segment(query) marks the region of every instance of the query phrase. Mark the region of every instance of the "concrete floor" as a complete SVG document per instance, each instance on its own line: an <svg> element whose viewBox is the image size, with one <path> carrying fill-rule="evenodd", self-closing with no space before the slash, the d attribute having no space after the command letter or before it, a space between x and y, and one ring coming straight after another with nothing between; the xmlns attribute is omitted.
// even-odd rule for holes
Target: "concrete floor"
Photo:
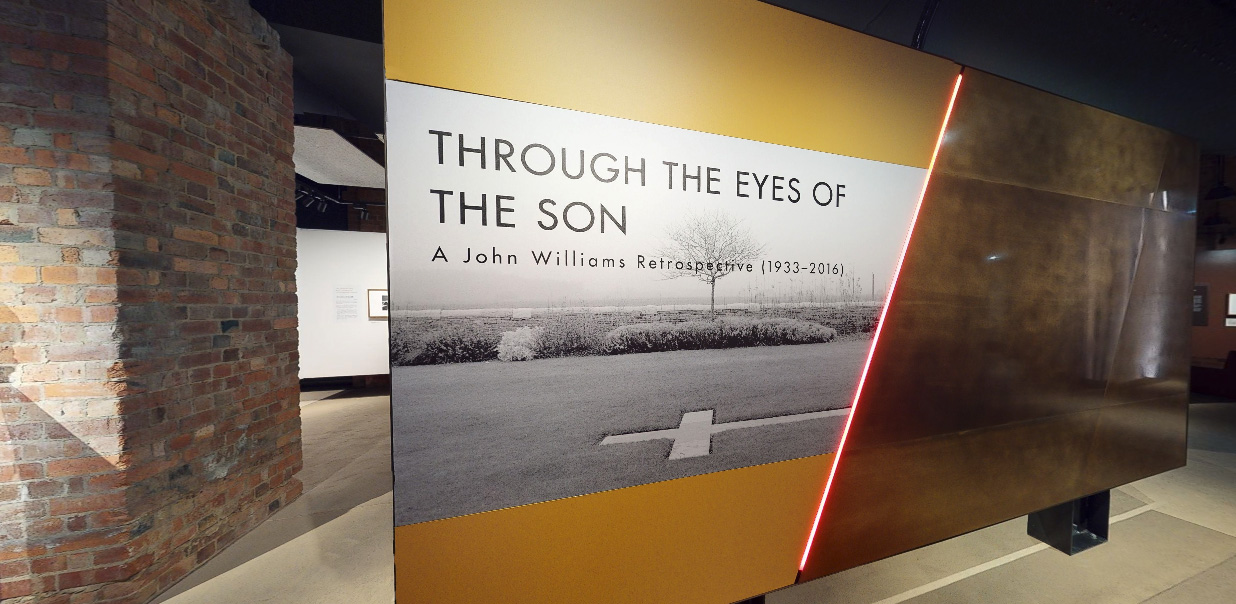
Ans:
<svg viewBox="0 0 1236 604"><path fill-rule="evenodd" d="M365 396L364 392L319 391L302 394L302 434L304 467L298 476L304 484L304 494L154 601L172 604L349 604L390 603L394 598L389 396Z"/></svg>
<svg viewBox="0 0 1236 604"><path fill-rule="evenodd" d="M768 595L767 604L880 604L913 603L1092 604L1107 603L1196 604L1236 601L1236 402L1196 402L1191 408L1189 466L1113 490L1109 543L1070 558L1026 536L1023 518ZM156 600L170 604L331 603L379 604L393 602L389 408L388 397L308 392L303 407L305 468L301 474L306 494Z"/></svg>

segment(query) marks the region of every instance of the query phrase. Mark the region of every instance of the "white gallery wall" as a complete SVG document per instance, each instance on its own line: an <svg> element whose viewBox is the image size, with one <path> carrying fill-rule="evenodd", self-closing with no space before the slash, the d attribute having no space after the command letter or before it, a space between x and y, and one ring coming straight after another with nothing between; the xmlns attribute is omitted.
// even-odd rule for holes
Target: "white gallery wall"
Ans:
<svg viewBox="0 0 1236 604"><path fill-rule="evenodd" d="M296 275L298 298L300 378L385 374L389 372L388 320L370 318L368 289L387 290L387 257L386 234L308 229L297 229L297 265Z"/></svg>

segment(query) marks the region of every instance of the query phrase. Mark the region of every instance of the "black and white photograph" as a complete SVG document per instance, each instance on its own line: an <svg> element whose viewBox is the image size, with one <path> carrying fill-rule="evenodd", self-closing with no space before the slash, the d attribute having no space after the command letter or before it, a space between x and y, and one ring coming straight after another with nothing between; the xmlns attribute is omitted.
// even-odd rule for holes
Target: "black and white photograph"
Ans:
<svg viewBox="0 0 1236 604"><path fill-rule="evenodd" d="M368 315L370 319L389 319L389 295L388 290L382 289L367 289L368 303Z"/></svg>
<svg viewBox="0 0 1236 604"><path fill-rule="evenodd" d="M407 168L390 176L390 312L396 525L403 525L833 452L839 442L922 184L925 170L457 92L392 82L389 134L392 164Z"/></svg>

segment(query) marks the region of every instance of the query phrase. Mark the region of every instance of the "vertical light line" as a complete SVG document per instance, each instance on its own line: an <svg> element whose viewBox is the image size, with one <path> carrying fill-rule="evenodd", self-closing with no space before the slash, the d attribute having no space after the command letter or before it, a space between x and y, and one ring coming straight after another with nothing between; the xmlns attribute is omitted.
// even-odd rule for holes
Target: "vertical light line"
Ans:
<svg viewBox="0 0 1236 604"><path fill-rule="evenodd" d="M934 167L962 80L960 72L956 79L952 93L937 139L918 200L915 207L911 223L903 244L900 256L895 266L892 281L881 312L871 347L862 371L838 449L802 556L799 567L799 573L805 568L812 544L821 520L825 504L834 479L859 401L894 292Z"/></svg>

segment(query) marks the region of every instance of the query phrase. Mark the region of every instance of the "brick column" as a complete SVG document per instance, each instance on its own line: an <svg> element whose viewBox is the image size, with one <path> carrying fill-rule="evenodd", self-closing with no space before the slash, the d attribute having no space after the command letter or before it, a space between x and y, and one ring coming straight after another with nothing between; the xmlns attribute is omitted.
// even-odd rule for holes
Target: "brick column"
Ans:
<svg viewBox="0 0 1236 604"><path fill-rule="evenodd" d="M241 0L30 0L0 4L0 603L146 602L299 494L300 458L296 368L291 62L271 29Z"/></svg>

